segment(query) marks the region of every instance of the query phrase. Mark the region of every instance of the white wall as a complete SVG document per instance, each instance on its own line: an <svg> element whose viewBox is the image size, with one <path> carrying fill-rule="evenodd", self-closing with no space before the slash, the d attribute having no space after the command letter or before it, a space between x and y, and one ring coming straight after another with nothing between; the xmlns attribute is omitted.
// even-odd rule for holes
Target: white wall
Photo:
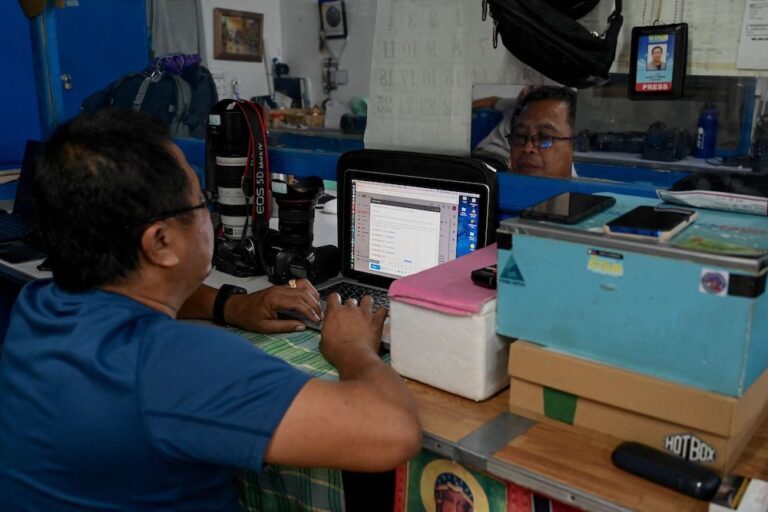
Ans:
<svg viewBox="0 0 768 512"><path fill-rule="evenodd" d="M214 7L260 12L265 15L264 34L267 45L267 58L277 57L290 66L292 76L306 77L310 83L310 99L313 104L320 104L326 97L322 90L321 63L327 52L320 52L318 37L320 25L317 0L197 0L201 7L205 43L204 62L229 92L231 80L239 80L243 97L266 94L268 90L264 63L213 60L213 29L212 12ZM691 2L678 12L677 2L664 2L662 16L668 21L683 19L691 24L689 51L690 71L697 74L735 74L735 51L744 5L740 2L720 2L716 0L708 0L700 6ZM341 68L348 71L349 83L330 93L331 98L347 102L353 96L368 96L377 0L345 0L349 36L346 40L333 40L329 42L332 50L340 60ZM641 3L625 3L625 22L614 71L626 71L628 47L626 43L632 24L649 24ZM716 63L718 53L710 48L713 29L706 23L710 18L715 19L718 27L726 26L730 35L724 51L721 38L713 38L719 42L718 50L729 64ZM582 21L588 26L604 27L606 16L613 6L613 2L601 2L600 6ZM736 73L763 76L767 72ZM465 0L473 5L475 0Z"/></svg>
<svg viewBox="0 0 768 512"><path fill-rule="evenodd" d="M231 97L231 81L239 80L241 95L245 98L269 93L264 63L244 62L213 59L213 8L222 8L264 13L265 56L270 67L273 56L289 65L291 76L308 78L310 103L319 105L327 97L322 88L322 58L333 56L330 51L319 51L319 36L320 24L317 0L198 0L201 8L205 50L203 54L204 64L211 70L222 97ZM348 30L347 40L332 40L328 42L330 49L340 63L340 69L348 71L348 83L331 92L329 97L347 103L352 97L368 95L376 11L376 0L346 0L345 5Z"/></svg>
<svg viewBox="0 0 768 512"><path fill-rule="evenodd" d="M283 62L289 65L291 76L308 78L309 82L311 104L319 104L327 97L322 91L322 60L332 54L319 51L319 36L320 24L318 4L317 0L281 0L280 5L282 24ZM345 0L348 34L347 40L329 40L328 44L340 63L340 69L347 70L349 83L329 93L332 99L348 102L354 96L368 96L376 12L376 0Z"/></svg>
<svg viewBox="0 0 768 512"><path fill-rule="evenodd" d="M280 0L197 0L200 2L205 46L203 58L204 63L215 77L220 97L232 97L231 83L234 79L238 81L242 98L248 99L253 96L268 95L269 91L265 68L265 62L247 62L213 59L213 8L221 8L239 10L264 14L264 35L266 50L269 54L264 59L270 59L274 56L280 57L282 53L280 4Z"/></svg>

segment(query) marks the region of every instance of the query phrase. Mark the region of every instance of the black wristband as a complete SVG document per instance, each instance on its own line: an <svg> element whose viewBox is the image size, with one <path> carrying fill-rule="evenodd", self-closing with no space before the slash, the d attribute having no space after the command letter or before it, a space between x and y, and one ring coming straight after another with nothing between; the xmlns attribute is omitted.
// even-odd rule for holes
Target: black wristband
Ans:
<svg viewBox="0 0 768 512"><path fill-rule="evenodd" d="M227 284L225 284L220 287L216 296L213 308L213 316L214 322L220 325L225 325L227 324L224 318L224 307L227 301L232 295L247 294L246 289L238 286Z"/></svg>

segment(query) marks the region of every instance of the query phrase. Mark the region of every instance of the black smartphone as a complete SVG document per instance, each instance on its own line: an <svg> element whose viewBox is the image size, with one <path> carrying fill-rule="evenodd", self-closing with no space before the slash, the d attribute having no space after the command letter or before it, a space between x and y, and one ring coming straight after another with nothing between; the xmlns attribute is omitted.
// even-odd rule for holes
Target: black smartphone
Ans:
<svg viewBox="0 0 768 512"><path fill-rule="evenodd" d="M667 240L683 229L697 218L697 213L693 210L678 208L658 207L645 205L637 207L609 222L604 227L605 232L612 235L626 236L662 240Z"/></svg>
<svg viewBox="0 0 768 512"><path fill-rule="evenodd" d="M568 224L575 224L597 213L607 209L614 205L616 200L612 197L573 192L565 192L525 209L521 213L521 218L549 221Z"/></svg>
<svg viewBox="0 0 768 512"><path fill-rule="evenodd" d="M496 264L484 267L472 271L471 278L474 284L482 287L495 289L497 286L497 266Z"/></svg>

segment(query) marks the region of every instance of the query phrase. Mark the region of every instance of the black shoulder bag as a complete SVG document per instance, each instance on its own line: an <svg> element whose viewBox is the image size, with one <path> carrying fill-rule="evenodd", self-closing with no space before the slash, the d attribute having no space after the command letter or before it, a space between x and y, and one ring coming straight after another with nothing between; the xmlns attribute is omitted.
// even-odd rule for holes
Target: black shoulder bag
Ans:
<svg viewBox="0 0 768 512"><path fill-rule="evenodd" d="M487 0L494 23L494 47L497 34L501 35L504 46L522 62L553 80L564 85L580 88L585 88L604 83L608 78L608 72L614 60L619 32L623 22L621 0L615 0L615 8L608 20L608 26L602 34L592 33L572 17L585 14L589 7L571 11L553 6L552 0Z"/></svg>

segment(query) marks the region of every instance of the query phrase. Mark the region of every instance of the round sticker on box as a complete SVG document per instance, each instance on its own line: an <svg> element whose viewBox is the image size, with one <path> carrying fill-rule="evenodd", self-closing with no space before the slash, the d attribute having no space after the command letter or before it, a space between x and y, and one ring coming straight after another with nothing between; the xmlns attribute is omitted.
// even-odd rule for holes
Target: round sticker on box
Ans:
<svg viewBox="0 0 768 512"><path fill-rule="evenodd" d="M708 269L702 269L699 288L701 292L714 295L723 296L727 295L729 279L729 273Z"/></svg>

